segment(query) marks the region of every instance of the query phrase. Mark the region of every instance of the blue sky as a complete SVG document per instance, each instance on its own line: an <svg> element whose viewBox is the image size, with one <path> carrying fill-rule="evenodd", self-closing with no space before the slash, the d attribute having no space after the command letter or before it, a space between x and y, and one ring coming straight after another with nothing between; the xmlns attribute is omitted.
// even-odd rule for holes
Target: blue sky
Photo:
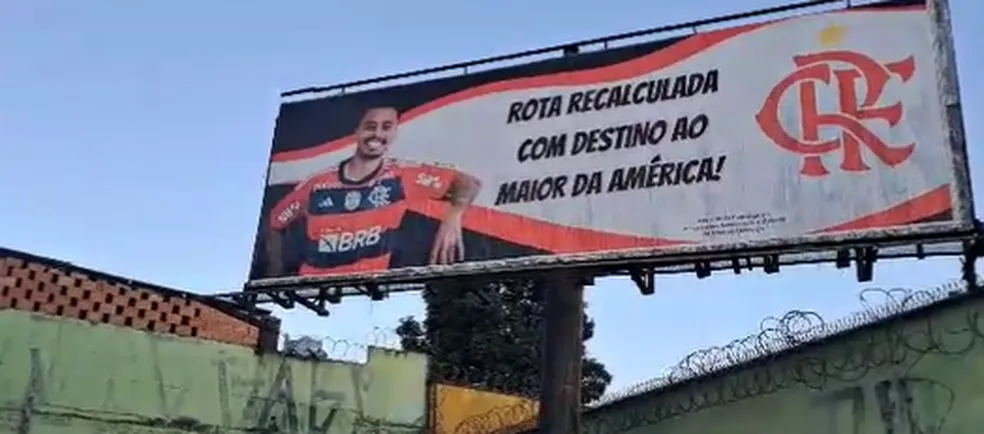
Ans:
<svg viewBox="0 0 984 434"><path fill-rule="evenodd" d="M266 1L151 1L6 0L0 6L0 245L69 261L108 272L204 293L239 289L246 275L259 207L267 154L281 91L314 84L328 84L772 5L776 0L692 0L684 2L551 0L422 0L414 2ZM694 348L727 342L757 329L761 318L794 309L813 309L832 319L860 308L857 293L863 287L918 287L938 284L958 276L958 264L953 259L879 264L873 284L857 284L852 271L808 265L770 276L757 272L735 276L725 273L702 280L689 276L663 278L654 296L643 297L625 279L602 280L588 290L588 302L599 329L588 349L606 363L615 377L614 388L646 380ZM972 171L984 170L983 153L975 149L982 137L984 53L971 41L983 39L984 1L951 0ZM302 310L283 314L287 332L361 339L374 327L394 327L399 316L423 313L418 294L406 294L378 303L348 299L326 319Z"/></svg>

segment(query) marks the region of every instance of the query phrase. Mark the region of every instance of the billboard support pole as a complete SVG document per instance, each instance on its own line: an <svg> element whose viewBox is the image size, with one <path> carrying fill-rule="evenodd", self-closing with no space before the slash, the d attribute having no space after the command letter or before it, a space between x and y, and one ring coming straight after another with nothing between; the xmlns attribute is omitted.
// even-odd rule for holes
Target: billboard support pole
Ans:
<svg viewBox="0 0 984 434"><path fill-rule="evenodd" d="M583 351L583 292L586 281L579 273L571 271L560 271L551 275L541 283L545 292L545 337L542 354L539 420L539 434L567 434L580 432L581 388L581 371Z"/></svg>
<svg viewBox="0 0 984 434"><path fill-rule="evenodd" d="M580 273L566 270L559 270L548 275L544 284L545 298L545 322L540 389L540 406L538 414L539 434L568 434L581 432L580 413L581 371L583 352L583 343L582 339L584 312L583 292L586 278ZM575 44L561 48L562 56L571 57L579 54L580 46Z"/></svg>

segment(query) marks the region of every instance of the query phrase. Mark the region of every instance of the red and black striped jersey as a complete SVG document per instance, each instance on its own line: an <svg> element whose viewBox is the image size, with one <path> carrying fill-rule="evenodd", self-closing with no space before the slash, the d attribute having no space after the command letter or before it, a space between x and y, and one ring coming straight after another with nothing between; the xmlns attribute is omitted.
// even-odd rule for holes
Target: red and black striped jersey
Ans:
<svg viewBox="0 0 984 434"><path fill-rule="evenodd" d="M410 204L417 206L419 201L433 201L443 199L458 172L441 166L386 159L374 173L361 180L346 179L342 172L345 162L327 171L314 176L299 184L273 208L269 217L271 230L281 230L299 218L306 217L306 243L303 262L298 274L302 276L376 271L387 269L395 239L395 234Z"/></svg>

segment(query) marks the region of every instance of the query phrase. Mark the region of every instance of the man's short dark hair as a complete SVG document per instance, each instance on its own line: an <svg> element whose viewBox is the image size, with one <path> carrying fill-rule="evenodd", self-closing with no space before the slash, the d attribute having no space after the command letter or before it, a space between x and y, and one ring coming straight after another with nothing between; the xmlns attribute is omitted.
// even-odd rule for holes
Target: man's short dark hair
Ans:
<svg viewBox="0 0 984 434"><path fill-rule="evenodd" d="M395 106L387 105L378 105L367 108L363 113L363 117L370 112L376 110L390 110L394 111L399 118L402 114Z"/></svg>

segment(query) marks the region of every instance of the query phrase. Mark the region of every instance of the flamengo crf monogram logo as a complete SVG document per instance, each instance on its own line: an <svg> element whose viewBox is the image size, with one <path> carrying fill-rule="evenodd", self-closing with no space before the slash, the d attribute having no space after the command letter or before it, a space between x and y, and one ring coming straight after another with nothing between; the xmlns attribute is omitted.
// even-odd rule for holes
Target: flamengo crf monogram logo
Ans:
<svg viewBox="0 0 984 434"><path fill-rule="evenodd" d="M831 50L793 56L793 61L797 69L785 77L771 90L756 117L757 123L766 136L783 149L804 156L800 173L805 176L822 177L830 174L820 156L838 151L842 154L840 169L847 172L863 172L871 169L862 155L862 144L886 166L895 167L907 160L914 151L915 143L899 144L888 143L865 125L864 121L878 120L886 122L890 127L896 126L904 116L903 102L880 103L887 83L895 79L907 84L916 71L913 56L884 64L862 53L846 50ZM797 137L781 124L780 101L795 87L798 91L800 132ZM818 105L818 85L822 84L837 89L838 110L833 112L820 112ZM826 46L839 44L844 35L845 27L832 25L820 32L820 44ZM820 127L836 127L840 132L839 137L827 140L820 139Z"/></svg>

